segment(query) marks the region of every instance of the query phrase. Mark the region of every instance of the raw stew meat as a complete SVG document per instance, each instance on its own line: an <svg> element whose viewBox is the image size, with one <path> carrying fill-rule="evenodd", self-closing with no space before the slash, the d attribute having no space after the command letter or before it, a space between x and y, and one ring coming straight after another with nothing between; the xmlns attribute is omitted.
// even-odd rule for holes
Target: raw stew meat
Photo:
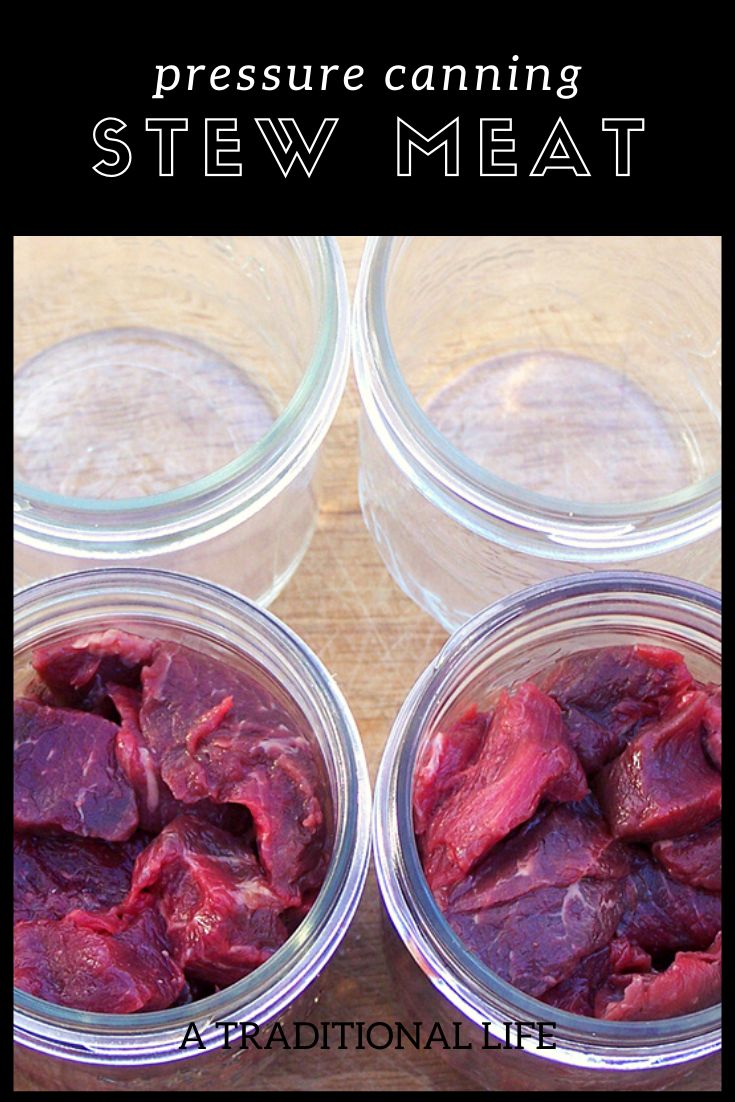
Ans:
<svg viewBox="0 0 735 1102"><path fill-rule="evenodd" d="M324 878L329 858L329 829L323 764L311 740L276 697L243 671L172 641L146 639L112 628L36 649L32 662L37 678L14 706L14 852L15 984L23 990L51 1002L91 1012L154 1011L189 1002L236 982L264 962L283 944L310 909Z"/></svg>
<svg viewBox="0 0 735 1102"><path fill-rule="evenodd" d="M680 654L661 648L639 645L602 648L574 654L539 676L500 694L491 710L470 707L456 722L431 734L422 745L414 778L413 805L417 843L428 884L448 921L465 945L491 970L522 991L562 1010L612 1020L652 1020L690 1013L719 1001L721 986L721 696L719 686L696 683Z"/></svg>

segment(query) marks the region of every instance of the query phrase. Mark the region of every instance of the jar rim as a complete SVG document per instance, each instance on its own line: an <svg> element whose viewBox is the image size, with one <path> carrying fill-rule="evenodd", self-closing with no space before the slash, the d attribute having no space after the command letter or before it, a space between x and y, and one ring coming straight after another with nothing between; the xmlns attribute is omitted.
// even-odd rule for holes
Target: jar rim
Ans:
<svg viewBox="0 0 735 1102"><path fill-rule="evenodd" d="M29 646L42 637L42 628L33 628L47 610L57 620L82 608L89 622L104 599L119 611L135 608L140 621L140 602L171 598L177 602L170 624L186 628L186 607L226 626L229 647L240 623L275 647L291 673L299 677L302 691L320 717L337 777L334 844L325 880L312 907L295 932L265 963L235 984L196 1002L167 1010L133 1014L92 1014L53 1004L14 988L15 1040L36 1050L86 1063L159 1063L195 1056L199 1048L177 1049L187 1025L196 1020L203 1042L216 1038L215 1023L237 1012L241 1021L270 1021L294 1001L326 965L346 933L361 898L367 876L370 848L371 789L364 750L351 710L331 674L299 636L274 615L235 592L208 581L168 571L125 567L79 571L34 583L15 594L16 648ZM167 623L164 609L149 616L150 622Z"/></svg>
<svg viewBox="0 0 735 1102"><path fill-rule="evenodd" d="M412 780L420 739L429 713L437 710L448 689L491 634L517 622L524 614L547 610L571 598L587 602L595 596L628 594L640 598L683 600L693 612L701 612L709 628L719 621L722 595L707 587L664 575L633 571L613 571L571 576L534 585L481 610L453 634L417 680L404 701L387 740L374 787L372 832L375 869L384 905L400 939L436 989L476 1025L497 1020L498 1010L509 1020L549 1021L551 1014L558 1030L564 1030L564 1045L557 1034L555 1050L539 1050L536 1055L566 1064L633 1070L651 1066L652 1059L672 1064L699 1058L719 1048L721 1004L675 1018L636 1022L617 1022L588 1017L553 1008L501 979L462 944L437 904L426 882L415 840L411 800Z"/></svg>
<svg viewBox="0 0 735 1102"><path fill-rule="evenodd" d="M348 370L349 306L345 270L335 237L308 237L288 237L296 255L314 279L319 302L319 318L312 356L291 398L265 434L240 455L215 471L164 493L126 499L101 499L69 497L41 490L17 478L14 483L14 537L29 546L78 557L98 556L111 558L142 551L154 553L173 543L182 548L225 531L262 507L302 470L318 447L331 424L343 392Z"/></svg>
<svg viewBox="0 0 735 1102"><path fill-rule="evenodd" d="M464 525L513 547L530 547L538 555L557 558L561 550L571 561L621 561L682 546L719 529L721 508L721 472L680 490L651 499L624 503L596 504L564 499L532 491L506 480L469 458L435 427L414 396L405 379L392 341L387 308L388 281L391 264L412 239L393 236L370 236L364 249L354 301L353 354L357 381L365 411L376 434L403 472L442 508Z"/></svg>

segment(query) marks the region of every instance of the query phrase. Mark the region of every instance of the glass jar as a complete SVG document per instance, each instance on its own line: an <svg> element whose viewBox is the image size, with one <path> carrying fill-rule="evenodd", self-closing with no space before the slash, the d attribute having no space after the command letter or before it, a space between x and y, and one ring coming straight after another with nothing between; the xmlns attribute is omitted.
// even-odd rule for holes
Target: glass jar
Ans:
<svg viewBox="0 0 735 1102"><path fill-rule="evenodd" d="M323 757L332 804L333 848L326 879L311 910L288 941L265 963L248 976L220 992L189 1005L158 1012L127 1015L91 1014L51 1004L15 990L15 1050L17 1071L37 1089L63 1090L224 1089L248 1083L275 1051L252 1049L223 1051L219 1020L286 1024L297 1019L324 994L324 970L350 925L363 889L368 865L371 791L361 740L347 705L331 676L305 644L275 617L232 592L206 582L167 572L123 568L76 573L40 582L17 593L15 600L15 693L22 692L30 674L29 661L33 647L111 623L148 636L175 639L242 667L261 679L306 721ZM193 1042L183 1051L178 1049L190 1021L196 1021L205 1048L202 1052Z"/></svg>
<svg viewBox="0 0 735 1102"><path fill-rule="evenodd" d="M346 377L349 310L343 266L336 241L327 237L72 237L16 237L14 304L15 379L14 398L14 520L16 585L84 567L130 565L181 570L231 586L262 605L270 602L288 580L308 546L318 513L315 479L319 446L337 410Z"/></svg>
<svg viewBox="0 0 735 1102"><path fill-rule="evenodd" d="M484 701L493 691L534 676L568 654L593 647L627 643L648 643L673 648L683 654L695 677L720 682L720 596L712 590L680 580L638 572L603 572L546 582L495 603L458 630L412 688L396 720L382 758L374 792L373 844L377 875L387 913L396 933L388 934L388 950L407 1014L442 1022L447 1036L453 1037L453 1021L462 1022L464 1042L473 1041L473 1049L445 1052L461 1072L489 1089L526 1090L590 1089L595 1090L658 1090L688 1082L692 1087L716 1089L720 1040L720 1006L673 1019L649 1022L608 1022L557 1010L527 995L500 979L465 949L445 919L426 884L415 841L412 811L413 772L423 737L440 723L448 726L473 702ZM554 1022L554 1050L525 1049L483 1049L487 1021L489 1044L505 1039L503 1021Z"/></svg>
<svg viewBox="0 0 735 1102"><path fill-rule="evenodd" d="M720 485L720 239L715 237L469 237L372 237L365 248L354 305L353 353L363 409L360 425L360 499L365 520L392 575L404 591L450 631L487 604L526 585L585 570L643 568L719 585L713 574L719 561Z"/></svg>

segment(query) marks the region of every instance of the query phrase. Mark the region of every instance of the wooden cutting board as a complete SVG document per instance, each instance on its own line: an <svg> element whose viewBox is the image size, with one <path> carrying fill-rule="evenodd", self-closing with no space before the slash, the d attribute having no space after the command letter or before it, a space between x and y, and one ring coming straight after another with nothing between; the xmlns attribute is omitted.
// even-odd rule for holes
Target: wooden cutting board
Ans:
<svg viewBox="0 0 735 1102"><path fill-rule="evenodd" d="M323 447L319 525L304 560L272 609L310 645L336 678L351 707L362 736L372 780L375 776L389 728L409 688L445 641L447 632L400 592L386 570L361 517L357 494L359 396L351 372L343 400ZM284 1052L271 1062L260 1078L243 1084L247 1090L472 1090L471 1082L459 1083L455 1069L450 1071L439 1052L407 1049ZM325 975L325 995L308 1016L314 1021L395 1021L402 1016L393 992L381 936L381 901L372 869L355 921ZM364 237L338 237L353 293ZM718 1090L716 1083L696 1084L698 1090ZM719 587L719 573L709 583ZM15 1089L28 1089L20 1080Z"/></svg>

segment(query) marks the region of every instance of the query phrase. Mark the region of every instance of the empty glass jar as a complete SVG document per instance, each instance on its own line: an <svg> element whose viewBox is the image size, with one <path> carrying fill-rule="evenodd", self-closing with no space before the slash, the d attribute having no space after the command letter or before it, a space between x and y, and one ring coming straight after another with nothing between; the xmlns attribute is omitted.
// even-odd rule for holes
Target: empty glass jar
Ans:
<svg viewBox="0 0 735 1102"><path fill-rule="evenodd" d="M315 475L319 446L334 416L344 385L347 367L348 307L343 266L335 241L326 237L16 237L15 242L15 351L14 516L16 585L82 567L126 564L179 569L223 583L262 603L268 603L286 582L306 550L316 519Z"/></svg>
<svg viewBox="0 0 735 1102"><path fill-rule="evenodd" d="M360 490L362 511L389 570L403 590L450 630L495 599L531 583L584 570L640 568L712 583L719 554L720 490L720 240L715 237L468 237L370 237L364 254L354 308L354 360L362 400Z"/></svg>

